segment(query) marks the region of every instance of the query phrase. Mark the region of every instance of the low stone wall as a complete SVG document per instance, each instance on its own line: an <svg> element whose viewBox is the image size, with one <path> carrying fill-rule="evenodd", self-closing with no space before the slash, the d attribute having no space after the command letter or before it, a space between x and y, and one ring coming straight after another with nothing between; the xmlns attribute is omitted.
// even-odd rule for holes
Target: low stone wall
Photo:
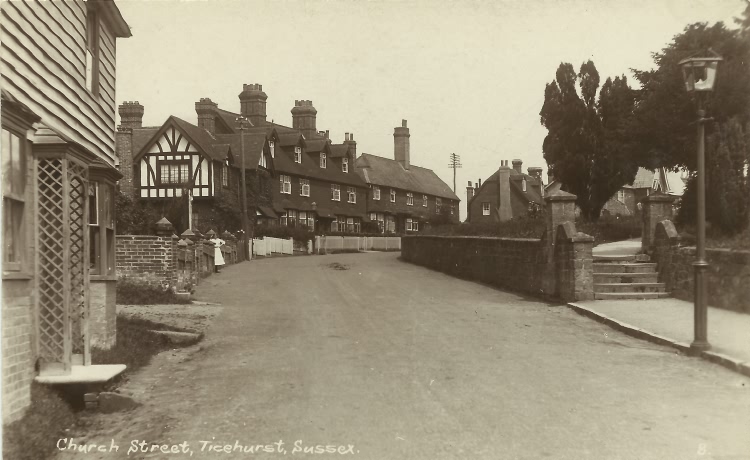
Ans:
<svg viewBox="0 0 750 460"><path fill-rule="evenodd" d="M402 237L402 260L444 272L457 277L486 283L505 289L544 298L567 301L580 300L589 300L593 298L593 257L591 253L593 238L576 232L573 224L566 226L560 225L557 231L556 244L548 246L544 240L531 239L479 237L415 236Z"/></svg>
<svg viewBox="0 0 750 460"><path fill-rule="evenodd" d="M709 306L746 313L750 313L750 251L743 251L724 249L706 249L706 256L709 266L706 274ZM694 293L694 269L692 265L696 257L696 247L681 247L679 237L671 221L666 220L656 224L653 259L658 265L659 281L666 283L666 287L673 297L692 302Z"/></svg>

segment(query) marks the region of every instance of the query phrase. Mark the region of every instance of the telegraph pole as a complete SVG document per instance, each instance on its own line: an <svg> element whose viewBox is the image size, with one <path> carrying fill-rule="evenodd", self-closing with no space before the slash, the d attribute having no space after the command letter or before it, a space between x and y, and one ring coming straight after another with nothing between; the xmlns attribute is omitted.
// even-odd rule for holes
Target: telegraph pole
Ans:
<svg viewBox="0 0 750 460"><path fill-rule="evenodd" d="M245 240L243 250L246 260L251 259L248 253L249 243L249 229L247 213L246 179L245 162L245 155L244 136L245 124L248 120L244 116L236 117L236 121L239 123L239 127L241 138L241 164L242 204L242 223Z"/></svg>
<svg viewBox="0 0 750 460"><path fill-rule="evenodd" d="M454 153L451 153L449 159L449 168L453 169L453 187L454 195L456 192L456 169L460 168L462 167L461 162L460 156Z"/></svg>

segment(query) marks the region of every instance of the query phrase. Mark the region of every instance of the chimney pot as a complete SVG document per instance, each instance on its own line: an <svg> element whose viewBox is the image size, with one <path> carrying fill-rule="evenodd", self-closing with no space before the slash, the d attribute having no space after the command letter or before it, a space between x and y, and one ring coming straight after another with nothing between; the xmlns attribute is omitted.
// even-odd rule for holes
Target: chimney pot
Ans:
<svg viewBox="0 0 750 460"><path fill-rule="evenodd" d="M405 128L407 127L407 120L403 119L402 120L402 127Z"/></svg>

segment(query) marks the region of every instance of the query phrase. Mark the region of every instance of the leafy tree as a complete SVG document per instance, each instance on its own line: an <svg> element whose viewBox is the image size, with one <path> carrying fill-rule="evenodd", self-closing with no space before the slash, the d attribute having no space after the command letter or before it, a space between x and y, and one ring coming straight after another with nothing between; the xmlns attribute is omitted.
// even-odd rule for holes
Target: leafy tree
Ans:
<svg viewBox="0 0 750 460"><path fill-rule="evenodd" d="M695 132L696 106L692 96L685 90L682 74L678 62L684 58L711 49L722 56L715 91L703 101L707 114L720 124L736 116L742 125L750 119L750 30L750 2L742 20L736 20L742 27L737 30L728 29L720 22L710 26L704 22L690 25L660 52L653 53L656 69L644 71L632 69L642 88L638 95L633 123L629 125L628 136L635 141L637 150L641 153L640 163L648 168L665 167L675 170L682 168L694 171L696 167L696 150ZM715 123L708 123L705 128L708 136L718 128Z"/></svg>
<svg viewBox="0 0 750 460"><path fill-rule="evenodd" d="M593 61L582 64L578 75L570 63L561 63L556 73L556 80L546 85L544 104L540 113L541 123L549 130L543 144L544 157L556 180L561 181L563 190L573 193L577 196L577 203L585 219L597 220L602 208L609 198L624 185L633 182L637 169L637 158L631 154L631 146L625 134L634 106L634 95L624 75L613 80L608 78L602 86L597 100L600 78ZM580 96L575 87L578 80L580 88Z"/></svg>
<svg viewBox="0 0 750 460"><path fill-rule="evenodd" d="M748 224L750 205L748 198L750 187L745 176L745 166L750 155L750 122L744 128L736 117L720 125L706 140L706 157L707 220L717 227L723 234L732 234L743 230ZM680 224L692 224L695 220L696 183L694 174L687 185L678 217Z"/></svg>

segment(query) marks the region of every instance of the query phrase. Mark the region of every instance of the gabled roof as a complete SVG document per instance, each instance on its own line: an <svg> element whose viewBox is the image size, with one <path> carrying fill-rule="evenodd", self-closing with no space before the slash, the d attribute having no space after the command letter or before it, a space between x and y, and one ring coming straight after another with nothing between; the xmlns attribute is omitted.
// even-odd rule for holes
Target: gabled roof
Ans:
<svg viewBox="0 0 750 460"><path fill-rule="evenodd" d="M236 119L241 115L236 113L217 108L214 110L225 126L234 133L238 132L237 131L237 123Z"/></svg>
<svg viewBox="0 0 750 460"><path fill-rule="evenodd" d="M330 157L335 158L343 158L348 157L350 147L346 144L330 144Z"/></svg>
<svg viewBox="0 0 750 460"><path fill-rule="evenodd" d="M632 184L623 186L626 188L633 188L637 189L644 188L652 188L655 179L658 179L663 193L669 193L671 189L668 182L666 172L663 168L657 168L654 172L645 168L639 167L634 180Z"/></svg>
<svg viewBox="0 0 750 460"><path fill-rule="evenodd" d="M324 138L319 139L305 140L305 148L308 153L314 153L323 152L330 156L330 142Z"/></svg>
<svg viewBox="0 0 750 460"><path fill-rule="evenodd" d="M371 184L415 192L453 200L460 200L447 184L440 179L432 170L413 165L407 170L395 160L364 153L356 161L356 172L362 176L365 181Z"/></svg>
<svg viewBox="0 0 750 460"><path fill-rule="evenodd" d="M294 131L296 132L277 132L279 140L279 145L283 147L290 146L306 146L306 142L304 138L301 133Z"/></svg>
<svg viewBox="0 0 750 460"><path fill-rule="evenodd" d="M206 131L186 121L174 116L170 116L161 127L155 128L137 128L133 130L133 141L132 150L135 154L133 158L136 160L143 156L148 148L166 131L168 127L173 125L194 145L205 155L215 161L224 161L226 158L226 151L215 150L213 146L216 142L215 138Z"/></svg>
<svg viewBox="0 0 750 460"><path fill-rule="evenodd" d="M244 139L245 169L256 169L260 161L261 154L265 151L267 153L269 152L266 140L266 135L261 132L244 132ZM242 139L240 134L218 134L216 137L216 142L228 144L232 154L236 158L233 163L237 168L241 167L241 156L243 151L242 144ZM268 168L273 170L273 164Z"/></svg>
<svg viewBox="0 0 750 460"><path fill-rule="evenodd" d="M528 202L534 202L543 206L544 200L536 187L540 185L538 179L527 174L521 173L511 168L509 178L511 191L515 196ZM487 178L482 184L469 202L470 203L487 187L494 187L494 190L497 190L498 176L498 171L495 171L492 175ZM527 186L526 192L523 191L522 179L526 178Z"/></svg>

